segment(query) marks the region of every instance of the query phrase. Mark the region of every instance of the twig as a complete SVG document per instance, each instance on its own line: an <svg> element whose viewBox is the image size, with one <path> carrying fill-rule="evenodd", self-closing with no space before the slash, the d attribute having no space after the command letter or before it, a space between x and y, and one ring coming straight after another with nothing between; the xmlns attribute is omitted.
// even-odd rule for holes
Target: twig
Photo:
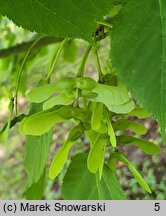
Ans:
<svg viewBox="0 0 166 216"><path fill-rule="evenodd" d="M36 38L28 42L24 42L20 44L18 44L12 47L10 47L6 49L0 50L0 58L4 58L18 54L22 52L26 52L32 45L36 39ZM48 44L58 43L62 41L63 41L64 38L47 37L44 37L44 38L40 40L40 41L36 47L36 49L40 49L45 46L50 45Z"/></svg>

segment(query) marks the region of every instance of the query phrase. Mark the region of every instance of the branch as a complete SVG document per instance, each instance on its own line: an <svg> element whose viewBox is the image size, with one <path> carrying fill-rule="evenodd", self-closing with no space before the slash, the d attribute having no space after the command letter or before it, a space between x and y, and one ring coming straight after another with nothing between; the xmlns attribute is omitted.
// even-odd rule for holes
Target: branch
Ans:
<svg viewBox="0 0 166 216"><path fill-rule="evenodd" d="M17 46L10 47L6 49L0 50L0 58L5 58L19 53L27 51L29 49L36 39L36 38L28 42L24 42L20 44L15 45ZM41 39L36 46L37 49L39 49L50 44L57 43L61 42L63 39L64 38L47 37L46 37L42 39Z"/></svg>
<svg viewBox="0 0 166 216"><path fill-rule="evenodd" d="M0 59L12 56L18 54L22 52L26 52L32 45L35 41L37 37L34 37L31 41L27 42L24 42L20 44L18 44L12 47L8 47L10 48L0 50ZM65 39L63 38L49 37L47 36L45 37L39 41L35 47L37 49L41 49L41 48L50 44L62 42ZM102 36L98 36L94 39L97 41L99 41L103 39L109 35L106 33Z"/></svg>

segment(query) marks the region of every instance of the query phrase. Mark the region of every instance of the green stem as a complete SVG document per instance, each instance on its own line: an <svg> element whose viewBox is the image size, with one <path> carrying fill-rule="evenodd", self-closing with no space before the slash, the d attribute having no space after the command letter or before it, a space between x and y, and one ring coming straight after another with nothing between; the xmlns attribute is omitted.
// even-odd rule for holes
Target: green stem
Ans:
<svg viewBox="0 0 166 216"><path fill-rule="evenodd" d="M110 143L116 152L117 151L117 147L116 149L117 145L117 142L116 137L113 126L112 125L112 121L109 116L109 111L106 107L105 110L105 112L106 122L108 130L108 134L110 138Z"/></svg>
<svg viewBox="0 0 166 216"><path fill-rule="evenodd" d="M19 71L18 75L16 88L15 99L15 107L16 117L18 113L18 94L20 87L21 79L23 72L24 67L27 59L29 55L32 50L36 45L43 37L42 35L41 37L37 38L28 50L24 58Z"/></svg>
<svg viewBox="0 0 166 216"><path fill-rule="evenodd" d="M50 81L51 76L54 71L56 65L59 59L61 53L63 49L65 44L69 39L67 38L65 38L60 44L59 46L56 50L54 54L50 64L49 71L47 78L47 83L51 82Z"/></svg>
<svg viewBox="0 0 166 216"><path fill-rule="evenodd" d="M9 104L9 109L8 107L9 113L9 115L7 125L3 135L3 140L6 142L8 138L10 126L10 123L12 118L14 107L13 98L11 98Z"/></svg>
<svg viewBox="0 0 166 216"><path fill-rule="evenodd" d="M82 99L82 100L84 108L86 108L87 104L86 105L86 100L83 96Z"/></svg>
<svg viewBox="0 0 166 216"><path fill-rule="evenodd" d="M102 81L102 75L103 75L100 62L98 53L97 49L94 49L94 53L96 57L97 64L98 74L99 79L98 82L101 83Z"/></svg>
<svg viewBox="0 0 166 216"><path fill-rule="evenodd" d="M84 55L79 68L77 73L77 77L83 77L84 75L84 70L86 62L92 48L92 47L93 46L89 45Z"/></svg>
<svg viewBox="0 0 166 216"><path fill-rule="evenodd" d="M98 171L96 174L95 172L96 182L97 188L99 196L99 199L102 200L102 196L100 187L100 183Z"/></svg>
<svg viewBox="0 0 166 216"><path fill-rule="evenodd" d="M9 129L15 126L17 122L21 122L22 120L26 115L22 114L20 114L20 115L16 117L10 121L10 126ZM8 121L1 130L0 133L0 134L4 132L8 126L9 122L9 121ZM13 116L9 117L12 118L12 117Z"/></svg>
<svg viewBox="0 0 166 216"><path fill-rule="evenodd" d="M77 77L83 77L84 75L85 65L89 55L92 48L92 47L90 44L87 48L85 53L83 57L77 73ZM80 93L80 89L76 89L76 106L79 107L79 101ZM84 102L84 106L86 104L85 100Z"/></svg>
<svg viewBox="0 0 166 216"><path fill-rule="evenodd" d="M106 22L97 22L97 24L107 27L112 29L113 27L114 26Z"/></svg>

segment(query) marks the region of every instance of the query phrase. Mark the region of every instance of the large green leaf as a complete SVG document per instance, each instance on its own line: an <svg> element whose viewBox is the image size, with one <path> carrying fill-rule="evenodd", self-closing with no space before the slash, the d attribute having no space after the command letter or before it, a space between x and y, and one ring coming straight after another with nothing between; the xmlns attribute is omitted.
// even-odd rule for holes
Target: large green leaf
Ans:
<svg viewBox="0 0 166 216"><path fill-rule="evenodd" d="M112 199L117 200L124 200L125 198L124 194L118 181L115 175L108 166L105 165L103 171L103 180L106 186L106 188L107 188Z"/></svg>
<svg viewBox="0 0 166 216"><path fill-rule="evenodd" d="M98 21L102 20L104 15L108 13L112 6L112 0L86 0L82 1L74 0L67 1L69 0L35 0L31 1L27 0L22 1L18 0L15 0L14 3L10 0L0 0L0 13L7 16L11 19L18 25L30 30L31 31L35 31L43 34L60 37L64 37L81 38L93 43L92 34L95 30Z"/></svg>
<svg viewBox="0 0 166 216"><path fill-rule="evenodd" d="M28 188L24 194L24 196L25 196L27 200L41 200L43 196L44 189L45 183L46 174L46 170L44 169L43 173L38 181L39 182L34 183Z"/></svg>
<svg viewBox="0 0 166 216"><path fill-rule="evenodd" d="M48 158L49 151L52 138L52 129L51 131L41 136L28 136L26 137L25 156L24 163L25 169L28 175L28 180L27 185L29 186L34 183L38 181L41 176L47 160Z"/></svg>
<svg viewBox="0 0 166 216"><path fill-rule="evenodd" d="M158 119L161 125L163 137L165 137L166 115L166 51L166 1L164 0L156 1L158 0L140 0L142 1L134 0L128 0L126 4L115 21L112 34L111 51L111 59L113 66L116 70L118 75L123 82L131 89L138 101L142 103L145 108L153 113Z"/></svg>
<svg viewBox="0 0 166 216"><path fill-rule="evenodd" d="M116 177L112 171L105 165L103 171L103 177L100 182L99 180L96 173L96 175L89 172L87 168L87 155L85 154L78 154L73 158L71 163L65 176L64 179L62 187L62 192L65 199L72 200L109 200L113 199L118 200L124 199L124 195L120 185Z"/></svg>
<svg viewBox="0 0 166 216"><path fill-rule="evenodd" d="M37 190L41 191L39 193L41 194L43 189L42 188L42 182L44 185L45 176L44 171L48 157L51 142L53 133L53 131L50 127L50 130L46 133L41 136L26 136L25 154L24 161L25 170L26 170L28 177L27 185L28 191L28 195L27 193L28 198L33 198L32 193L33 190ZM38 104L32 103L30 107L30 110L29 115L33 115L34 113L38 112L43 109L42 108L43 104L42 103ZM41 80L38 85L40 85L45 84ZM43 173L43 178L42 176Z"/></svg>

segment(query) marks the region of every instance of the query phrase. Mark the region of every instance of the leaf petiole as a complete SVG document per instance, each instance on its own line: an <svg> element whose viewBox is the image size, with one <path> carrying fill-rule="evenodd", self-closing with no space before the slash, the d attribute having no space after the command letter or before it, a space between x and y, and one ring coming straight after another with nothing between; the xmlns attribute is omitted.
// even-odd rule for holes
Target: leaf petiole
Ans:
<svg viewBox="0 0 166 216"><path fill-rule="evenodd" d="M92 47L90 44L87 48L87 49L83 57L80 65L77 73L77 77L83 77L84 75L84 71L85 65L89 55L92 48Z"/></svg>
<svg viewBox="0 0 166 216"><path fill-rule="evenodd" d="M58 61L61 53L63 49L65 44L69 39L67 38L65 38L60 44L58 48L56 50L54 54L50 64L49 69L48 75L46 81L47 79L47 83L51 82L50 81L51 76Z"/></svg>
<svg viewBox="0 0 166 216"><path fill-rule="evenodd" d="M102 78L103 72L102 71L100 62L98 53L97 49L94 49L94 52L96 59L97 64L98 72L99 81L97 82L101 83L102 82Z"/></svg>
<svg viewBox="0 0 166 216"><path fill-rule="evenodd" d="M109 23L105 22L97 22L97 24L107 27L112 29L113 27L114 26Z"/></svg>
<svg viewBox="0 0 166 216"><path fill-rule="evenodd" d="M43 39L44 36L41 36L37 38L28 50L24 58L19 71L18 75L16 88L15 99L15 105L14 103L15 107L15 111L17 117L18 111L18 94L20 87L21 79L23 72L23 70L29 55L32 50L41 39Z"/></svg>

